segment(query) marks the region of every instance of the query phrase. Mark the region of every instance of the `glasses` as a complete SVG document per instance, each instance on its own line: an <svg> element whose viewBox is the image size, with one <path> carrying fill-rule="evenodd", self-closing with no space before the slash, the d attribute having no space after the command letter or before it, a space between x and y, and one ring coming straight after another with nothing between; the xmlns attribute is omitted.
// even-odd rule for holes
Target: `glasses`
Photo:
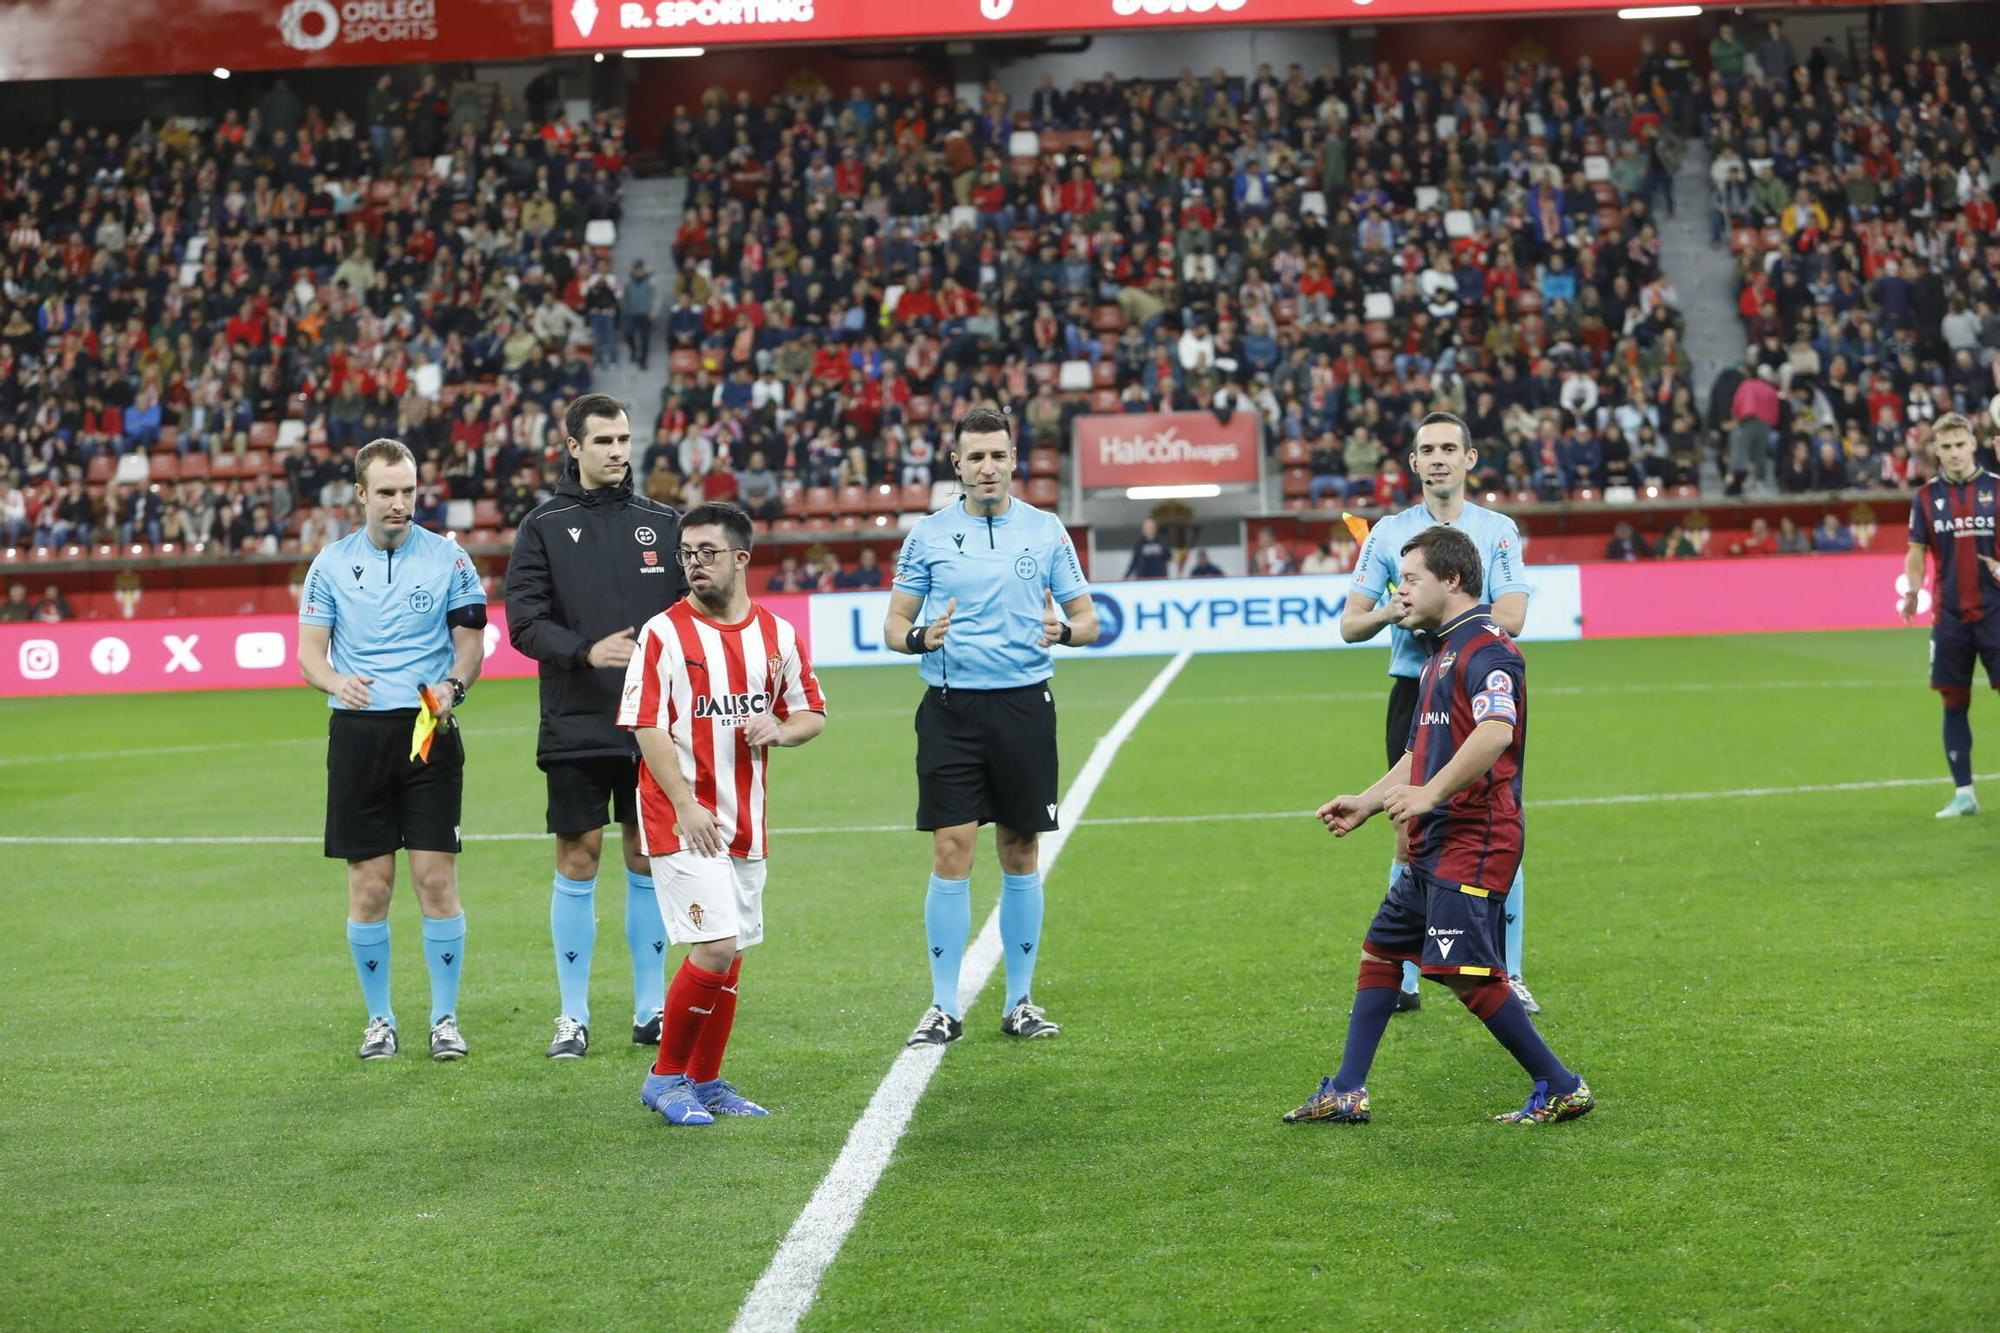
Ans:
<svg viewBox="0 0 2000 1333"><path fill-rule="evenodd" d="M676 549L675 556L677 562L683 567L693 566L706 568L713 564L717 557L727 552L743 550L748 548L702 546L694 549L683 547Z"/></svg>

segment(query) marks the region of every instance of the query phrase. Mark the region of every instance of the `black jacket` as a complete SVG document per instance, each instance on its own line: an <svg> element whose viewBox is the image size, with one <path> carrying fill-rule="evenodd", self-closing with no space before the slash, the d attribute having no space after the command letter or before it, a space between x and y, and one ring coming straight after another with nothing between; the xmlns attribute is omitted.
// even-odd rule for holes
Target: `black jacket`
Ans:
<svg viewBox="0 0 2000 1333"><path fill-rule="evenodd" d="M592 643L628 627L636 630L680 599L686 587L675 557L679 542L679 514L672 508L632 493L629 482L595 491L583 490L573 461L552 498L534 509L519 526L506 577L506 610L513 647L539 662L541 719L537 745L537 763L610 755L638 757L637 741L615 723L625 673L622 668L591 668L586 661Z"/></svg>

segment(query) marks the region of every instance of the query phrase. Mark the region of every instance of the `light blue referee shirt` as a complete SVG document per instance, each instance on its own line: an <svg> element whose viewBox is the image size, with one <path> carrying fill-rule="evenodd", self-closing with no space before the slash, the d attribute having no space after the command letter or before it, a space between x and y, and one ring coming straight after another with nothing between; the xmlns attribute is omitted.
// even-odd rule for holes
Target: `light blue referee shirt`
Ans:
<svg viewBox="0 0 2000 1333"><path fill-rule="evenodd" d="M1485 586L1480 600L1489 603L1508 593L1529 593L1530 587L1523 574L1519 534L1515 522L1504 514L1467 502L1453 526L1466 534L1483 556ZM1379 607L1391 586L1399 579L1402 547L1413 537L1438 523L1423 503L1382 519L1373 527L1358 559L1351 592L1370 596ZM1398 626L1390 626L1391 638L1390 676L1414 678L1420 675L1426 655L1415 634Z"/></svg>
<svg viewBox="0 0 2000 1333"><path fill-rule="evenodd" d="M971 689L1007 689L1042 683L1054 674L1051 650L1041 646L1045 591L1051 592L1058 607L1089 591L1073 544L1058 516L1013 498L1004 512L990 519L970 514L963 499L920 520L906 538L899 553L893 588L925 599L915 623L926 624L939 617L954 597L957 603L943 647L919 657L921 677L931 685Z"/></svg>
<svg viewBox="0 0 2000 1333"><path fill-rule="evenodd" d="M419 686L436 683L450 673L455 657L447 613L487 601L479 576L457 543L414 525L401 546L387 551L373 544L365 527L323 548L311 564L301 601L300 623L332 627L329 661L336 672L372 677L369 711L417 708ZM343 707L335 697L329 696L329 707Z"/></svg>

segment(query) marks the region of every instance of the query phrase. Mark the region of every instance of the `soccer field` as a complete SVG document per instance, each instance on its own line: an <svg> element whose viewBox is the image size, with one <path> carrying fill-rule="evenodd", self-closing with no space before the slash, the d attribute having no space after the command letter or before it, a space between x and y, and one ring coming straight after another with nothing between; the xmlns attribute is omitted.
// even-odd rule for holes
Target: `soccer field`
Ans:
<svg viewBox="0 0 2000 1333"><path fill-rule="evenodd" d="M1195 657L1119 751L1053 872L1037 998L1065 1028L1055 1042L1003 1041L996 977L950 1050L804 1322L812 1329L1196 1328L1276 1325L1992 1328L2000 1319L2000 1150L1992 1136L2000 1079L1991 980L2000 961L1996 813L1940 825L1930 817L1948 794L1920 632L1529 645L1527 969L1552 1046L1589 1079L1600 1106L1581 1122L1529 1129L1489 1123L1527 1092L1513 1061L1439 988L1392 1026L1370 1081L1376 1120L1365 1128L1279 1125L1338 1061L1360 935L1383 891L1391 837L1385 821L1336 843L1308 812L1380 775L1385 686L1381 651ZM427 985L408 885L392 910L403 1056L366 1065L353 1058L364 1018L343 933L343 874L321 856L324 701L305 690L0 702L0 822L10 874L0 941L0 1326L727 1327L836 1155L928 999L920 914L929 839L905 829L913 807L913 670L826 671L831 723L821 741L773 758L769 942L748 956L728 1074L774 1116L671 1131L635 1100L650 1052L623 1042L629 987L618 891L600 890L593 1054L578 1063L544 1059L555 1008L533 682L488 682L467 705L465 1062L422 1058ZM1056 680L1066 782L1164 662L1064 657ZM977 924L999 886L988 839L973 881ZM1989 694L1973 710L1987 754L2000 754L2000 713Z"/></svg>

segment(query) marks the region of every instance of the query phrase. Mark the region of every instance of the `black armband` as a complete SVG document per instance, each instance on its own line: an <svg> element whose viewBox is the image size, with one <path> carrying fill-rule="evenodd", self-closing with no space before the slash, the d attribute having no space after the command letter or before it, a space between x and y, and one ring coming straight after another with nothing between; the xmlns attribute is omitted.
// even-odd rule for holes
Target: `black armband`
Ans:
<svg viewBox="0 0 2000 1333"><path fill-rule="evenodd" d="M908 652L914 655L921 655L926 653L930 650L925 641L927 626L914 624L906 636L905 645Z"/></svg>
<svg viewBox="0 0 2000 1333"><path fill-rule="evenodd" d="M484 603L474 603L448 611L446 619L450 627L484 631L488 623L487 608Z"/></svg>

